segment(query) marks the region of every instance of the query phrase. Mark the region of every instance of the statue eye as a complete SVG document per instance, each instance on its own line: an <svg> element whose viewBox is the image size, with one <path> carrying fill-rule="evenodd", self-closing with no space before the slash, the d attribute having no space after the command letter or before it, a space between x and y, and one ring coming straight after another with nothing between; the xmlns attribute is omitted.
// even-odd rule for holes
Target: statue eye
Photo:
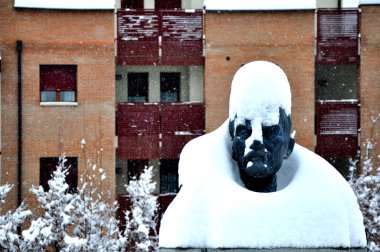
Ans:
<svg viewBox="0 0 380 252"><path fill-rule="evenodd" d="M263 136L264 138L268 139L276 137L280 134L280 129L279 125L273 125L275 126L264 127L262 128Z"/></svg>
<svg viewBox="0 0 380 252"><path fill-rule="evenodd" d="M238 125L236 129L236 137L241 139L245 140L250 137L251 133L252 135L252 130L245 125Z"/></svg>

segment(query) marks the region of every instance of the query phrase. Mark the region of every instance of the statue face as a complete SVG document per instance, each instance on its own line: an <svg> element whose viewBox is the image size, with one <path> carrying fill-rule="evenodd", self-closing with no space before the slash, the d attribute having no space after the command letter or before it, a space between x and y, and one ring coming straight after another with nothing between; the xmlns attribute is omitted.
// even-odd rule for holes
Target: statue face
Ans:
<svg viewBox="0 0 380 252"><path fill-rule="evenodd" d="M284 158L289 157L294 147L294 139L290 138L291 130L291 119L286 114L284 110L280 107L278 125L262 126L252 125L254 121L241 118L240 119L238 114L233 121L230 121L230 131L233 142L233 157L237 162L239 167L242 180L246 185L253 181L257 182L262 181L269 180L269 183L275 182L275 176L281 167ZM258 131L257 127L261 128Z"/></svg>

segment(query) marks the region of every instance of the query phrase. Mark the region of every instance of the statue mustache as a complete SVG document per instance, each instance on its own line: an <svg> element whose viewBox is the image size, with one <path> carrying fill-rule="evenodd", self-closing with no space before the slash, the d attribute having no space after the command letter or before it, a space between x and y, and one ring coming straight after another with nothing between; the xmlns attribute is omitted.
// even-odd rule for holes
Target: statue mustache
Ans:
<svg viewBox="0 0 380 252"><path fill-rule="evenodd" d="M266 164L272 165L272 154L263 150L252 150L244 156L244 162L246 166L248 163L249 162L260 161Z"/></svg>

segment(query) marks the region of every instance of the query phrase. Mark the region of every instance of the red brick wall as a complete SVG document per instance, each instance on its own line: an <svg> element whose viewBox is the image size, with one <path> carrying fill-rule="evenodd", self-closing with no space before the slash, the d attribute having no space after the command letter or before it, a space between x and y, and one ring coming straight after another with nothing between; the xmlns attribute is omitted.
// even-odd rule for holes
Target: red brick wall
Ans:
<svg viewBox="0 0 380 252"><path fill-rule="evenodd" d="M365 153L363 144L366 139L373 139L377 144L373 153L373 159L378 164L379 164L377 156L380 154L380 145L379 141L380 135L380 120L372 127L371 116L377 117L380 112L380 32L379 28L380 18L380 6L362 6L360 26L361 38L361 51L360 74L360 90L361 112L361 127L362 157L364 157ZM372 137L371 136L372 128L373 130Z"/></svg>
<svg viewBox="0 0 380 252"><path fill-rule="evenodd" d="M7 182L16 185L6 200L8 207L15 206L17 197L17 67L16 40L22 40L23 44L23 157L23 172L22 195L28 204L32 202L29 191L31 185L39 185L39 157L59 156L64 152L68 156L78 156L79 175L84 172L86 162L80 147L81 138L85 138L87 142L87 158L96 159L97 151L102 148L101 159L108 176L103 186L114 194L114 181L115 151L114 147L115 125L115 83L114 76L115 72L114 55L114 20L113 11L68 11L46 10L14 9L12 0L0 1L0 51L2 58L2 89L1 98L2 114L1 118L2 150L1 177L2 184ZM39 64L74 64L78 65L77 76L78 80L77 89L77 95L78 107L40 106L39 75Z"/></svg>
<svg viewBox="0 0 380 252"><path fill-rule="evenodd" d="M295 141L310 149L314 149L314 11L299 11L297 12L238 12L206 13L205 20L206 46L205 77L205 86L204 91L206 107L206 131L212 131L228 118L228 109L230 86L233 76L241 64L256 60L266 60L276 63L286 72L292 88L293 105L292 109L293 127L297 132Z"/></svg>

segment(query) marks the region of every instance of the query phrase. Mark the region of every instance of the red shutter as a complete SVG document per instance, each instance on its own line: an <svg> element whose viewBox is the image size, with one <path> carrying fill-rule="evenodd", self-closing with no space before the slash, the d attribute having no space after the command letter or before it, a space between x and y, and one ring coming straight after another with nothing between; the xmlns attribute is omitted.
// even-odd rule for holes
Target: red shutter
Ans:
<svg viewBox="0 0 380 252"><path fill-rule="evenodd" d="M159 135L160 131L159 118L159 104L130 103L123 103L118 105L118 159L154 159L160 157L159 150Z"/></svg>
<svg viewBox="0 0 380 252"><path fill-rule="evenodd" d="M162 147L161 158L165 159L174 158L178 158L185 144L191 140L203 134L205 124L204 123L204 104L199 104L163 103L161 105L162 123Z"/></svg>
<svg viewBox="0 0 380 252"><path fill-rule="evenodd" d="M318 101L316 105L316 130L317 140L316 153L326 158L339 158L356 157L358 156L359 144L358 140L359 124L360 119L359 114L359 105L357 101L350 102L334 101Z"/></svg>
<svg viewBox="0 0 380 252"><path fill-rule="evenodd" d="M41 91L76 91L77 79L77 65L40 65L40 79Z"/></svg>
<svg viewBox="0 0 380 252"><path fill-rule="evenodd" d="M317 15L317 64L357 64L359 60L358 46L359 22L359 12L357 9L353 10L345 9L335 9L331 10L318 10Z"/></svg>

